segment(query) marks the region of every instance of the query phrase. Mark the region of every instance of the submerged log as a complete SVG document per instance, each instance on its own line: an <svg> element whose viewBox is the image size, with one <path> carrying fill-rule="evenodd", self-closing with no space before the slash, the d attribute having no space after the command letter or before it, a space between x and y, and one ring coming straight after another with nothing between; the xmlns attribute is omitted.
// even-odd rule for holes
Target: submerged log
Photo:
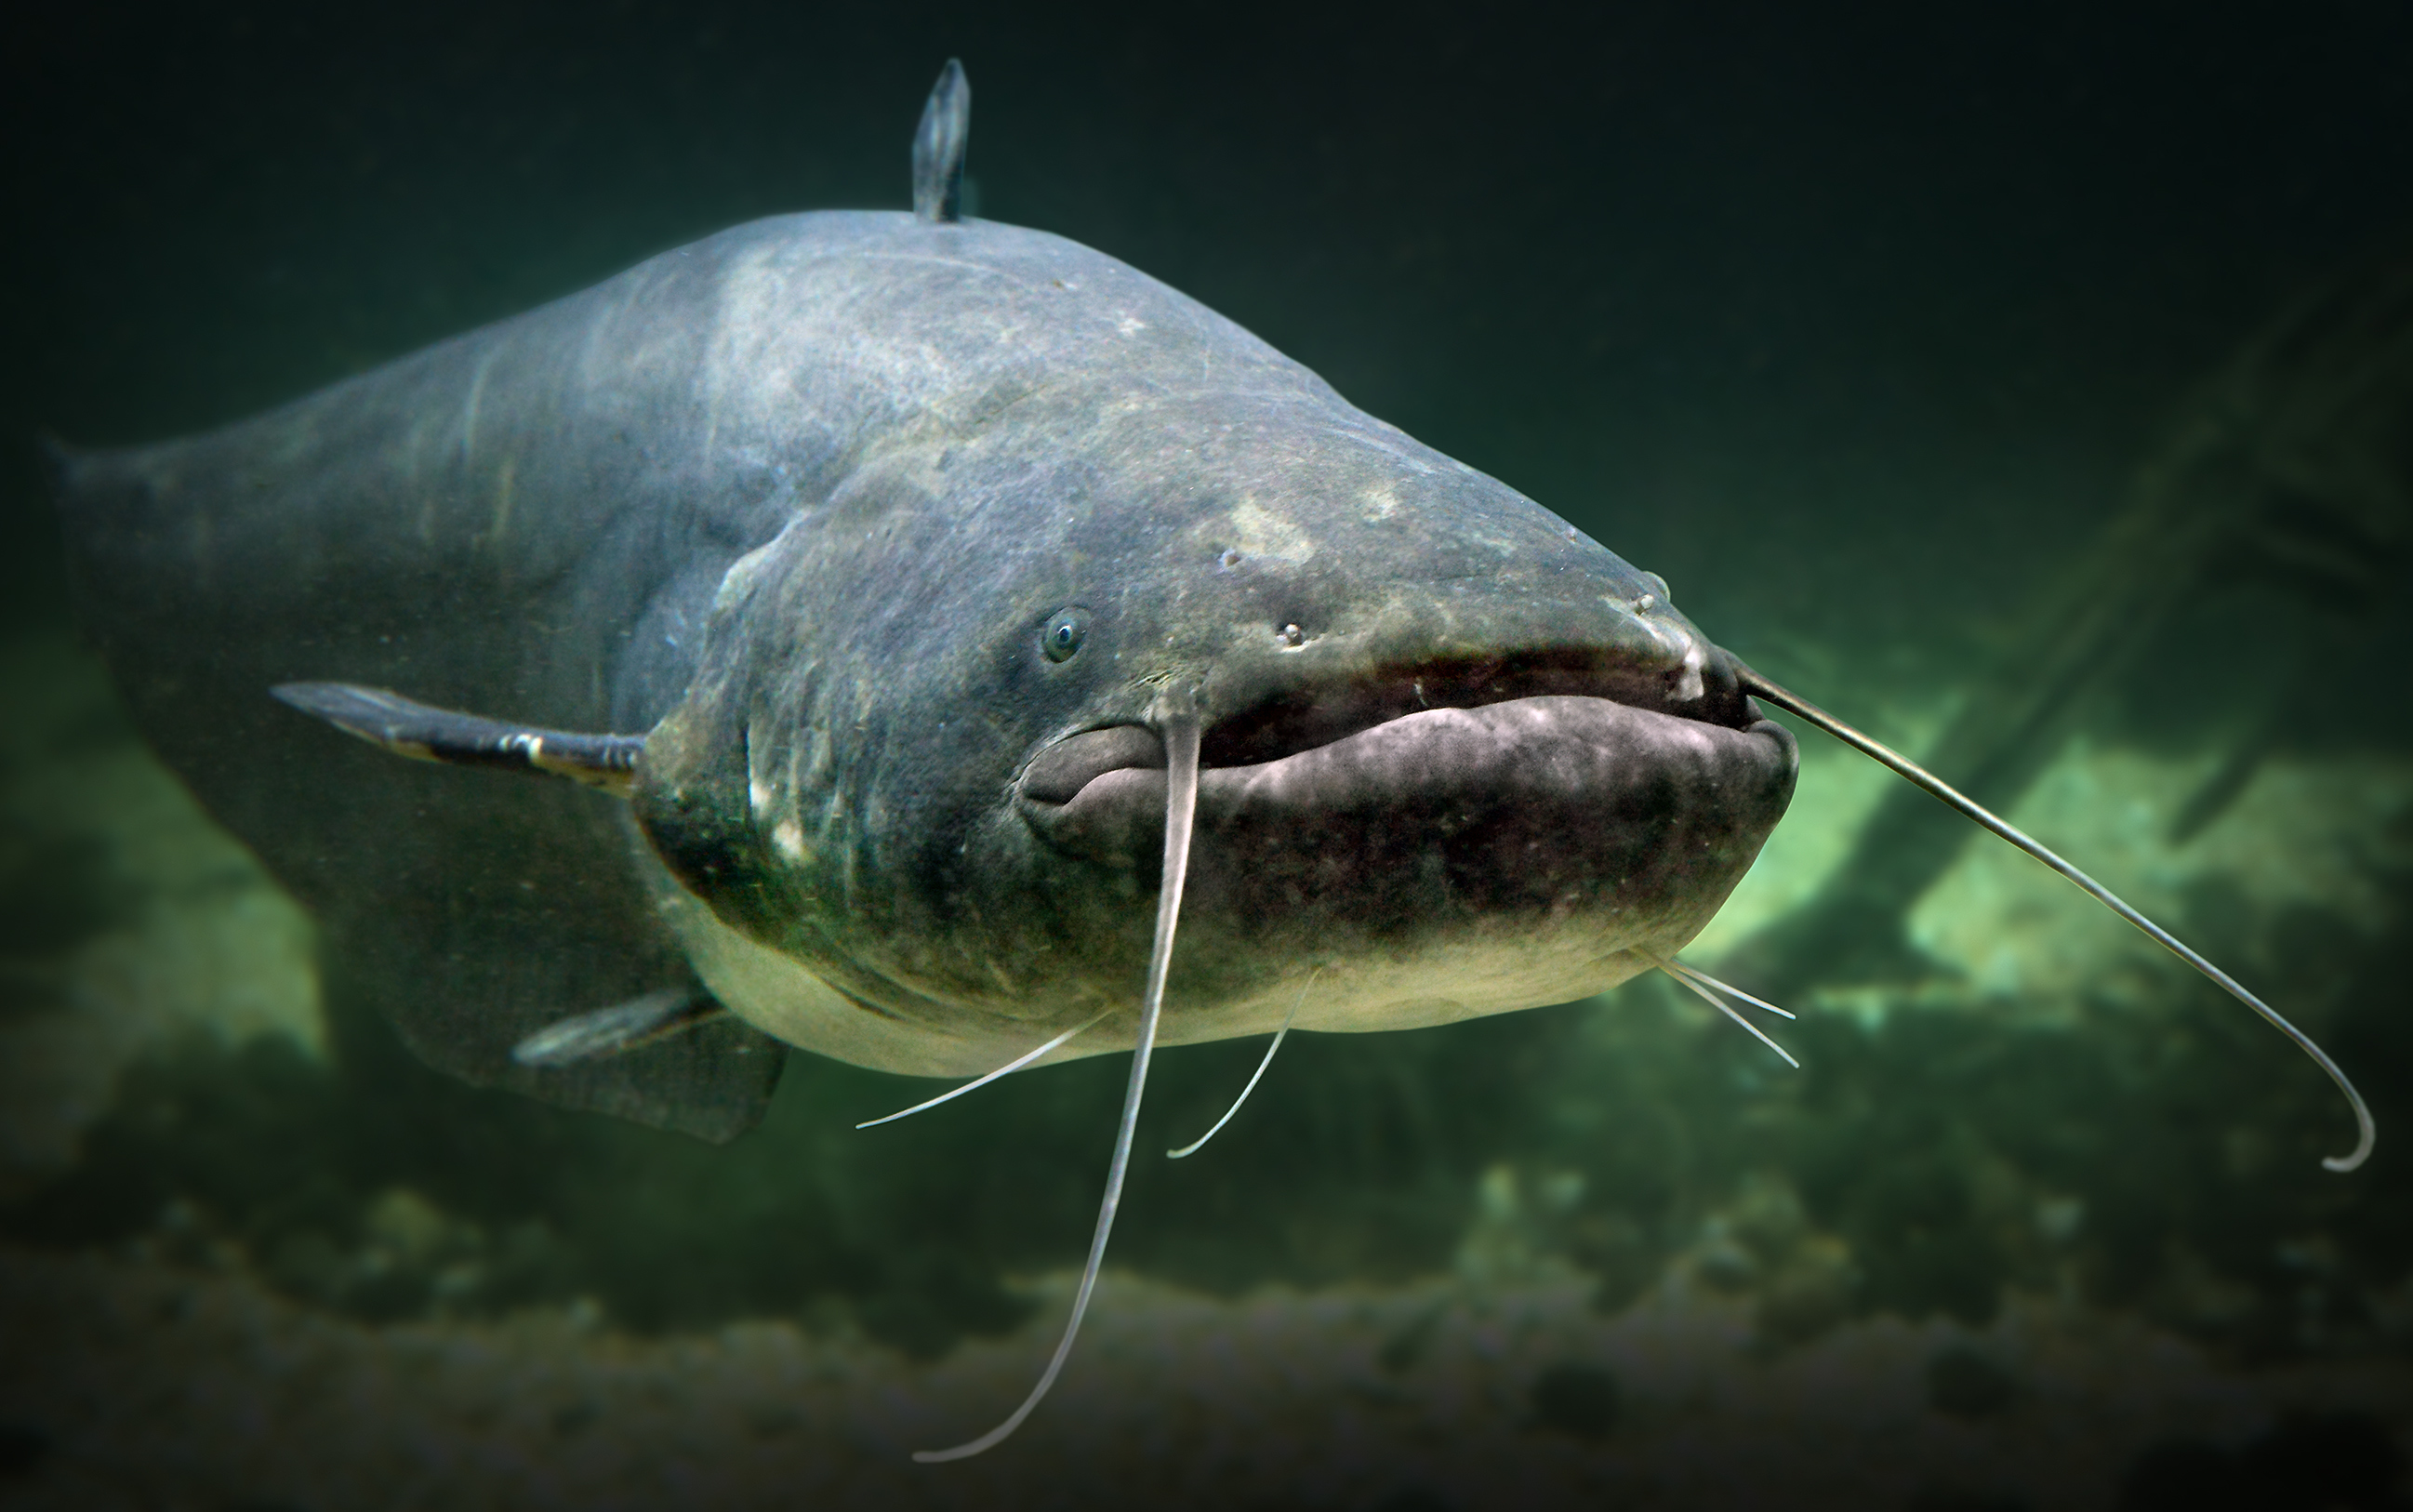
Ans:
<svg viewBox="0 0 2413 1512"><path fill-rule="evenodd" d="M2241 689L2245 717L2223 763L2180 810L2171 838L2182 842L2220 815L2313 704L2358 694L2323 672L2333 649L2366 638L2401 604L2413 555L2413 250L2402 250L2298 296L2194 391L2135 476L2126 504L2066 576L2039 597L2020 636L1921 760L1998 812L2009 808L2059 753L2084 718L2158 674L2168 636L2181 618L2234 601L2281 645L2275 664L2295 670ZM1930 971L1904 935L1906 913L1973 838L1965 821L1915 790L1896 788L1879 806L1816 897L1765 926L1726 956L1722 970L1762 989L1791 992L1815 981L1905 979Z"/></svg>

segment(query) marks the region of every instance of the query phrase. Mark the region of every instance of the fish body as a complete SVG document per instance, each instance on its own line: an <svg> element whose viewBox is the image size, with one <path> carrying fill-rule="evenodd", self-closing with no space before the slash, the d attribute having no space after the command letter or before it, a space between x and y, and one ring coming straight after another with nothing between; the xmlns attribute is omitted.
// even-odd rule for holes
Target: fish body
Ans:
<svg viewBox="0 0 2413 1512"><path fill-rule="evenodd" d="M1128 1048L1161 858L1165 756L1149 710L1175 686L1193 694L1204 733L1196 842L1162 1035L1168 1044L1272 1030L1315 971L1301 1028L1397 1029L1580 998L1680 949L1717 911L1790 797L1795 750L1658 582L1517 492L1377 421L1240 327L1109 257L1039 230L900 214L825 213L759 220L662 255L600 285L201 437L66 460L60 481L83 614L149 739L319 917L346 978L374 994L421 1056L457 1075L719 1136L742 1127L767 1094L778 1041L893 1072L972 1074L1094 1017L1059 1056ZM643 734L632 800L390 761L266 697L295 679L337 680L564 730ZM547 1020L699 981L738 1016L598 1067L531 1069L508 1051Z"/></svg>

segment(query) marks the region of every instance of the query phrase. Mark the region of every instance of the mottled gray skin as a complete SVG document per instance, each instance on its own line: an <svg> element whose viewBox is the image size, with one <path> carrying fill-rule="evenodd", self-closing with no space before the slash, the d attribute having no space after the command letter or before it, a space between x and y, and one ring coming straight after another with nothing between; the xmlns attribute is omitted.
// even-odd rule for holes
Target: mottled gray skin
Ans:
<svg viewBox="0 0 2413 1512"><path fill-rule="evenodd" d="M1176 1044L1270 1029L1317 966L1303 1027L1379 1030L1563 1001L1614 985L1686 942L1721 905L1790 797L1794 751L1657 583L1528 499L1350 407L1321 380L1232 323L1109 258L1042 232L883 213L764 219L659 257L591 290L441 345L214 436L68 463L62 484L87 615L151 739L322 918L352 974L402 985L382 999L420 1054L456 1074L718 1135L741 1126L768 1090L766 1041L733 1024L577 1073L512 1069L508 1045L544 1021L699 975L730 1007L792 1043L894 1071L978 1072L1109 1009L1064 1055L1127 1047L1149 934L1165 787L1153 725L1167 689L1194 689L1206 731L1198 832L1162 1034ZM396 763L270 702L267 687L297 678L353 682L535 725L648 734L633 806L569 787ZM1067 608L1087 619L1078 653L1051 660L1041 634Z"/></svg>

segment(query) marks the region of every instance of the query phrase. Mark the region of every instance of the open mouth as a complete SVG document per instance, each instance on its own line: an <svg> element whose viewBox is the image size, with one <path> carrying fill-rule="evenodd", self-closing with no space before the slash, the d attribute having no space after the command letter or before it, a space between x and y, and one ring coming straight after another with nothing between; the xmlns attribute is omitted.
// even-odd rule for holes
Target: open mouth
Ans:
<svg viewBox="0 0 2413 1512"><path fill-rule="evenodd" d="M1617 865L1627 845L1602 843L1602 827L1667 835L1700 827L1753 833L1780 814L1791 786L1792 743L1775 725L1759 722L1721 655L1690 700L1660 670L1602 665L1596 651L1540 651L1434 662L1330 685L1294 689L1219 720L1203 734L1197 827L1270 861L1275 852L1341 847L1361 857L1437 843L1459 853L1481 833L1488 864L1552 866L1549 857L1587 855ZM1020 779L1017 805L1028 823L1053 847L1100 861L1153 871L1160 860L1165 784L1163 746L1152 729L1120 724L1073 734L1040 753Z"/></svg>
<svg viewBox="0 0 2413 1512"><path fill-rule="evenodd" d="M1437 708L1473 708L1533 697L1570 696L1592 698L1711 723L1740 726L1753 720L1725 659L1717 655L1686 684L1686 666L1649 667L1604 657L1593 645L1571 645L1430 660L1346 679L1299 686L1220 720L1202 734L1201 763L1209 768L1261 764L1331 744L1394 719Z"/></svg>

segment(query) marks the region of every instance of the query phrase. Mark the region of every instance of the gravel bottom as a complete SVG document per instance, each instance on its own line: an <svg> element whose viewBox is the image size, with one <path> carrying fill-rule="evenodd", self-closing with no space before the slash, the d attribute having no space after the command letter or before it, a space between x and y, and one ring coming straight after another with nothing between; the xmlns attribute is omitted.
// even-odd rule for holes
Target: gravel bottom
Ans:
<svg viewBox="0 0 2413 1512"><path fill-rule="evenodd" d="M1673 1282L1615 1317L1591 1312L1579 1276L1476 1295L1461 1282L1219 1299L1109 1275L1063 1381L1014 1440L972 1461L921 1467L908 1454L980 1433L1019 1401L1054 1340L1072 1278L1034 1282L1050 1303L1029 1327L922 1366L877 1346L768 1320L691 1336L636 1338L599 1326L574 1307L488 1323L370 1327L278 1299L244 1275L185 1272L155 1263L0 1250L0 1504L22 1508L818 1507L972 1508L1128 1506L1434 1509L1510 1506L2110 1507L2149 1449L2194 1440L2197 1454L2233 1452L2302 1415L2351 1415L2379 1440L2413 1426L2413 1364L2375 1360L2235 1371L2139 1323L2020 1301L1984 1331L1878 1318L1777 1354L1755 1346L1743 1308Z"/></svg>

